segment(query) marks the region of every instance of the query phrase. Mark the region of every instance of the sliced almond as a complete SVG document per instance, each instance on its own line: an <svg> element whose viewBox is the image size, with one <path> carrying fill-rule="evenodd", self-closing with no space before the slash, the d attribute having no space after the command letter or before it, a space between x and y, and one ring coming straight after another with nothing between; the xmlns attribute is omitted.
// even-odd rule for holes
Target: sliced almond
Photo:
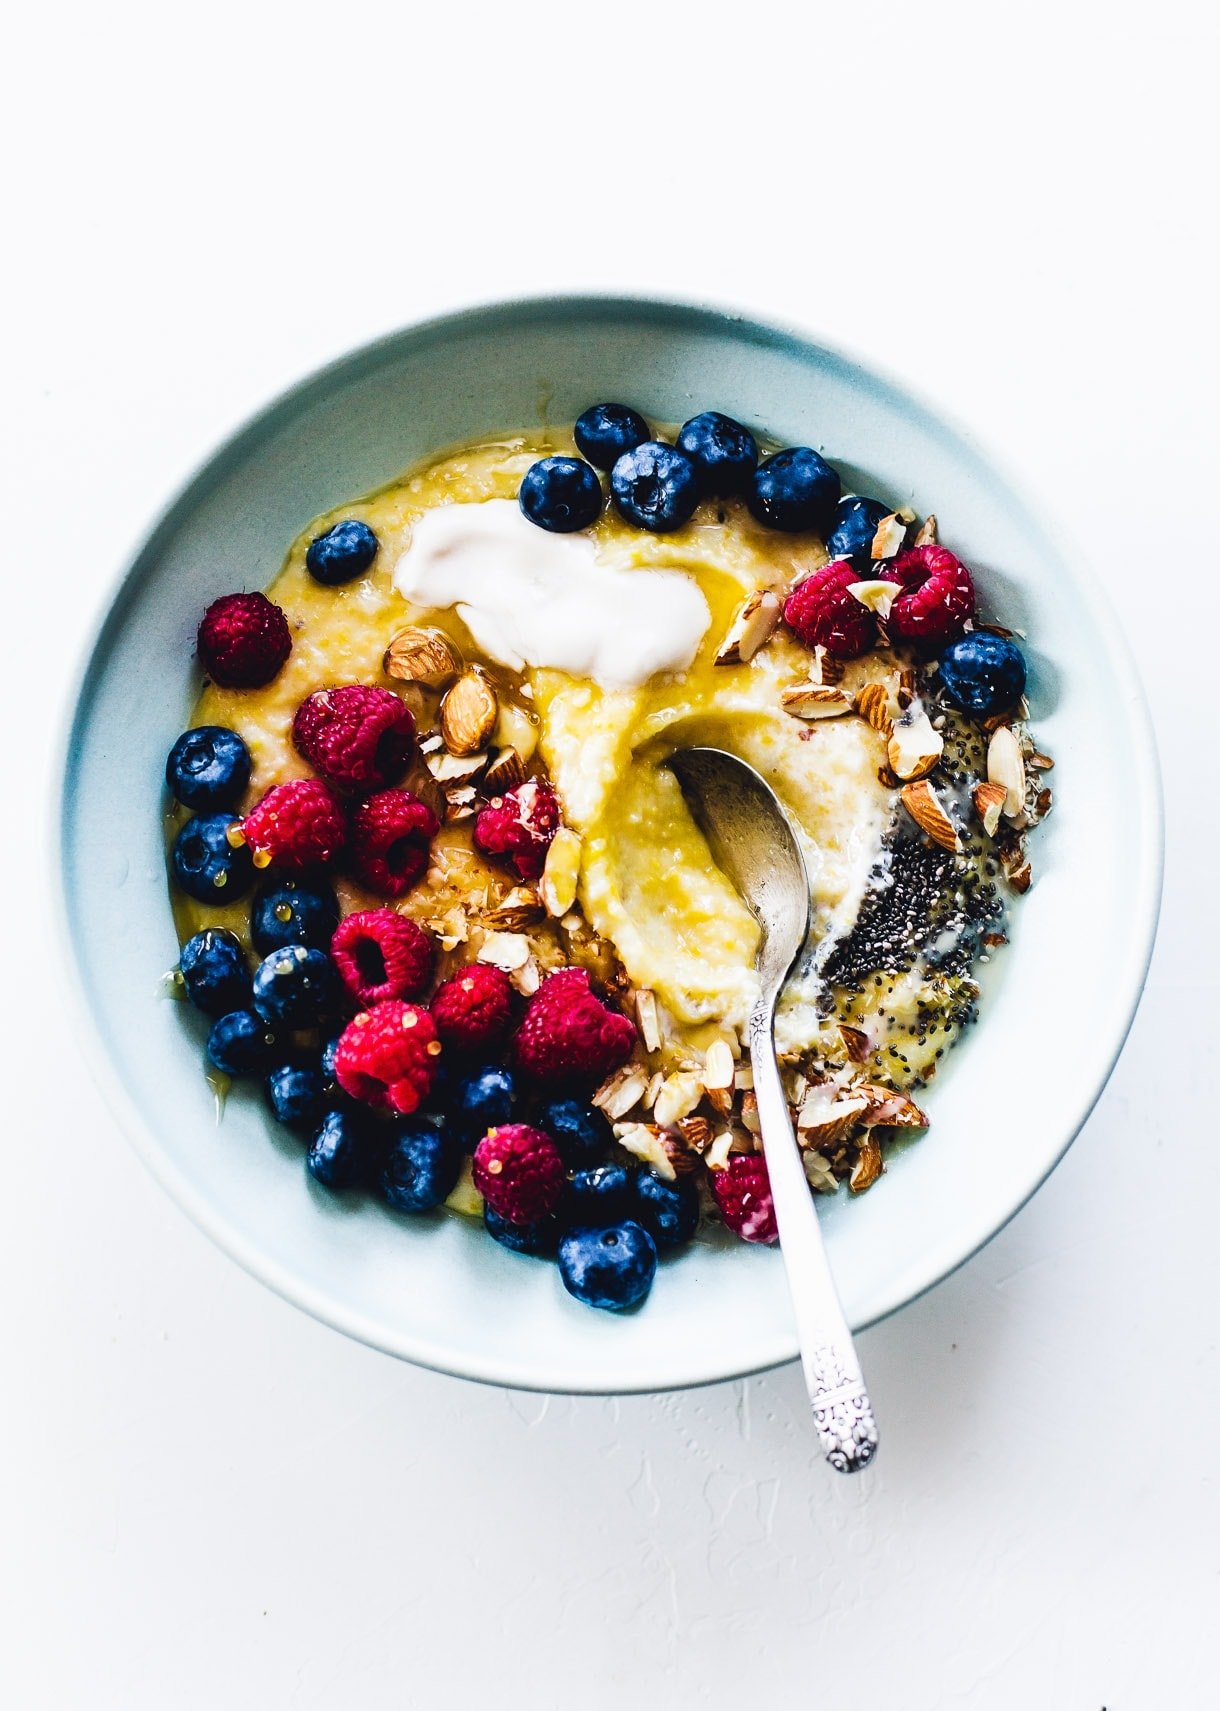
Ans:
<svg viewBox="0 0 1220 1711"><path fill-rule="evenodd" d="M854 697L854 710L876 730L888 734L891 723L890 692L884 683L874 681L862 685Z"/></svg>
<svg viewBox="0 0 1220 1711"><path fill-rule="evenodd" d="M811 1187L817 1192L834 1194L837 1190L838 1182L825 1158L816 1149L809 1149L802 1152L802 1165Z"/></svg>
<svg viewBox="0 0 1220 1711"><path fill-rule="evenodd" d="M852 710L852 699L839 689L811 684L800 684L781 692L781 704L786 712L795 717L806 720L814 720L837 717L847 714Z"/></svg>
<svg viewBox="0 0 1220 1711"><path fill-rule="evenodd" d="M776 595L768 591L755 591L749 595L735 616L716 656L715 664L723 666L747 663L755 655L777 627L781 614L781 604Z"/></svg>
<svg viewBox="0 0 1220 1711"><path fill-rule="evenodd" d="M427 764L434 778L444 786L471 784L487 766L488 756L484 753L461 755L453 754L443 749L427 758Z"/></svg>
<svg viewBox="0 0 1220 1711"><path fill-rule="evenodd" d="M649 1165L665 1180L673 1181L677 1174L661 1129L657 1124L631 1122L615 1125L615 1137L625 1150Z"/></svg>
<svg viewBox="0 0 1220 1711"><path fill-rule="evenodd" d="M866 1102L866 1107L859 1121L866 1127L928 1128L928 1119L921 1109L906 1095L878 1084L864 1083L852 1091Z"/></svg>
<svg viewBox="0 0 1220 1711"><path fill-rule="evenodd" d="M713 1136L713 1130L710 1120L706 1117L695 1113L678 1119L677 1128L685 1144L697 1154L703 1154L711 1143Z"/></svg>
<svg viewBox="0 0 1220 1711"><path fill-rule="evenodd" d="M900 794L903 805L921 830L938 846L953 852L959 852L961 847L956 829L928 779L924 779L903 785Z"/></svg>
<svg viewBox="0 0 1220 1711"><path fill-rule="evenodd" d="M938 523L935 514L929 514L914 537L913 546L918 547L931 544L936 544L938 540Z"/></svg>
<svg viewBox="0 0 1220 1711"><path fill-rule="evenodd" d="M1006 794L1002 812L1006 818L1015 819L1023 812L1025 792L1025 770L1019 742L1015 733L1010 726L1000 726L991 734L987 754L987 776L990 783L1004 787Z"/></svg>
<svg viewBox="0 0 1220 1711"><path fill-rule="evenodd" d="M923 778L934 769L943 754L944 739L933 727L925 710L921 706L910 710L894 724L887 744L887 753L890 767L897 778L908 781Z"/></svg>
<svg viewBox="0 0 1220 1711"><path fill-rule="evenodd" d="M849 1059L853 1062L860 1063L866 1062L872 1052L872 1045L868 1034L861 1030L840 1023L838 1031Z"/></svg>
<svg viewBox="0 0 1220 1711"><path fill-rule="evenodd" d="M447 747L454 755L468 755L480 750L488 740L496 724L498 712L498 700L486 677L479 671L473 668L464 672L448 690L442 700L440 708L440 726Z"/></svg>
<svg viewBox="0 0 1220 1711"><path fill-rule="evenodd" d="M748 1063L742 1063L735 1068L733 1080L733 1087L738 1091L750 1090L754 1088L754 1078L752 1066Z"/></svg>
<svg viewBox="0 0 1220 1711"><path fill-rule="evenodd" d="M972 793L972 799L976 813L988 836L993 838L999 825L1002 810L1007 797L1007 791L1003 785L983 782L975 786Z"/></svg>
<svg viewBox="0 0 1220 1711"><path fill-rule="evenodd" d="M837 1097L837 1090L824 1083L808 1089L797 1113L797 1125L802 1146L826 1147L840 1143L863 1121L868 1103L861 1097Z"/></svg>
<svg viewBox="0 0 1220 1711"><path fill-rule="evenodd" d="M525 779L525 763L520 753L510 745L495 751L486 766L482 779L484 792L488 796L501 795L519 785Z"/></svg>
<svg viewBox="0 0 1220 1711"><path fill-rule="evenodd" d="M700 1077L692 1073L678 1072L667 1076L654 1102L653 1109L654 1119L664 1127L672 1127L682 1118L693 1112L703 1095L704 1087Z"/></svg>
<svg viewBox="0 0 1220 1711"><path fill-rule="evenodd" d="M426 804L441 823L445 820L448 806L444 788L435 778L422 759L418 759L402 782L402 786Z"/></svg>
<svg viewBox="0 0 1220 1711"><path fill-rule="evenodd" d="M509 972L523 968L530 958L531 952L528 938L524 934L497 930L486 934L477 956L479 962L492 965Z"/></svg>
<svg viewBox="0 0 1220 1711"><path fill-rule="evenodd" d="M873 1185L883 1172L884 1166L879 1143L870 1134L861 1141L858 1159L848 1179L849 1191L853 1194L861 1194Z"/></svg>
<svg viewBox="0 0 1220 1711"><path fill-rule="evenodd" d="M1032 882L1032 869L1029 861L1021 852L1015 852L1010 860L1002 860L1001 864L1008 882L1016 892L1023 894L1028 891Z"/></svg>
<svg viewBox="0 0 1220 1711"><path fill-rule="evenodd" d="M383 658L383 669L390 677L434 689L442 688L462 670L462 657L453 643L438 630L410 626L400 631L392 638Z"/></svg>
<svg viewBox="0 0 1220 1711"><path fill-rule="evenodd" d="M476 792L474 786L451 786L446 789L446 807L445 820L447 824L461 823L474 817L477 811Z"/></svg>
<svg viewBox="0 0 1220 1711"><path fill-rule="evenodd" d="M910 706L916 694L917 682L915 670L908 666L903 666L900 671L897 692L897 699L900 710L904 710Z"/></svg>
<svg viewBox="0 0 1220 1711"><path fill-rule="evenodd" d="M704 1155L705 1162L710 1170L715 1170L725 1168L732 1150L734 1137L731 1130L725 1129L717 1133Z"/></svg>
<svg viewBox="0 0 1220 1711"><path fill-rule="evenodd" d="M661 1041L657 1004L655 994L647 989L636 990L634 1004L637 1023L642 1041L647 1051L653 1052L659 1049Z"/></svg>
<svg viewBox="0 0 1220 1711"><path fill-rule="evenodd" d="M731 1117L733 1110L735 1093L732 1087L725 1088L713 1088L707 1090L707 1101L718 1116L726 1120Z"/></svg>
<svg viewBox="0 0 1220 1711"><path fill-rule="evenodd" d="M903 584L883 579L868 579L849 584L847 591L861 604L884 620L888 618L893 602L903 591Z"/></svg>
<svg viewBox="0 0 1220 1711"><path fill-rule="evenodd" d="M882 518L875 531L869 555L874 561L885 560L895 557L901 549L906 537L908 525L899 513L895 512Z"/></svg>
<svg viewBox="0 0 1220 1711"><path fill-rule="evenodd" d="M524 996L529 997L536 993L542 981L542 970L537 958L531 955L522 967L511 971L510 980L515 989Z"/></svg>
<svg viewBox="0 0 1220 1711"><path fill-rule="evenodd" d="M507 893L495 907L487 912L483 918L490 926L511 931L519 931L537 924L545 918L546 911L536 890L530 887L516 887Z"/></svg>
<svg viewBox="0 0 1220 1711"><path fill-rule="evenodd" d="M613 1073L592 1095L592 1102L613 1122L625 1117L630 1110L640 1102L648 1086L649 1078L646 1072L637 1065L629 1065Z"/></svg>
<svg viewBox="0 0 1220 1711"><path fill-rule="evenodd" d="M1028 764L1030 768L1037 770L1051 770L1055 765L1053 758L1041 752L1035 752L1028 757Z"/></svg>
<svg viewBox="0 0 1220 1711"><path fill-rule="evenodd" d="M731 1049L724 1039L715 1039L709 1046L705 1054L702 1077L704 1086L710 1090L733 1088L735 1077L735 1065Z"/></svg>
<svg viewBox="0 0 1220 1711"><path fill-rule="evenodd" d="M830 655L823 645L817 644L814 649L809 675L811 682L823 686L833 686L841 681L845 672L845 662Z"/></svg>
<svg viewBox="0 0 1220 1711"><path fill-rule="evenodd" d="M549 845L540 884L541 896L549 914L556 918L564 916L572 907L576 897L581 866L581 841L577 833L566 827L559 827Z"/></svg>

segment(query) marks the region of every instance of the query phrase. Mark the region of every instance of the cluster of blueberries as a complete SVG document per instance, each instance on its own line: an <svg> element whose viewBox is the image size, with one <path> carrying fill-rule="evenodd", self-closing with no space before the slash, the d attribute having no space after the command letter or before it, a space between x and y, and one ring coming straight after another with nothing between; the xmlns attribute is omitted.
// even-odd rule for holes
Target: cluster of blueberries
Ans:
<svg viewBox="0 0 1220 1711"><path fill-rule="evenodd" d="M608 474L611 503L627 521L654 534L672 531L688 521L702 499L742 497L752 515L768 527L788 533L815 531L827 537L833 556L849 556L869 542L887 508L871 500L852 499L841 507L841 480L836 470L811 447L788 447L760 461L757 439L743 424L718 411L705 411L683 424L673 445L651 437L647 421L630 406L609 402L591 406L577 421L574 432L581 458L553 456L536 461L525 474L519 493L520 508L531 521L552 532L571 532L589 527L601 513L604 499L599 470Z"/></svg>
<svg viewBox="0 0 1220 1711"><path fill-rule="evenodd" d="M550 1134L569 1169L563 1199L556 1212L532 1225L512 1225L485 1207L485 1225L494 1239L514 1252L556 1259L568 1292L590 1306L619 1309L641 1302L653 1283L658 1253L687 1243L699 1222L699 1203L691 1182L667 1182L650 1169L610 1163L613 1133L602 1112L580 1099L535 1097L520 1088L512 1071L498 1064L441 1064L422 1112L408 1117L382 1118L344 1093L335 1080L334 1055L349 1005L328 948L340 917L337 899L325 881L304 877L271 879L256 892L250 908L250 939L260 960L253 969L235 933L208 928L191 937L182 950L177 970L187 999L210 1020L206 1051L212 1066L232 1078L262 1078L272 1115L308 1139L307 1167L317 1181L333 1191L366 1186L397 1212L421 1213L439 1206L457 1186L466 1156L492 1126L525 1120ZM224 834L250 773L250 756L239 735L221 727L199 727L180 736L167 759L166 780L175 798L197 812L174 841L173 871L191 897L225 904L241 894L254 875L245 850L233 850Z"/></svg>

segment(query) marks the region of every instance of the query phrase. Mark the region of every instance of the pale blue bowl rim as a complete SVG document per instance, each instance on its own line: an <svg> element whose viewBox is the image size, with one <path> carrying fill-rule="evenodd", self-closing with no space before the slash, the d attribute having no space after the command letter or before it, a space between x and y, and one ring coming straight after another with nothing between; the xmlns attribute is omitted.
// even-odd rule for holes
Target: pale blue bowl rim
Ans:
<svg viewBox="0 0 1220 1711"><path fill-rule="evenodd" d="M815 350L852 374L853 381L919 419L922 430L963 450L981 472L1002 482L1090 595L1092 611L1111 649L1125 661L1134 693L1129 706L1138 742L1128 761L1136 795L1150 811L1133 821L1134 871L1141 881L1130 897L1133 959L1125 1024L1114 1035L1106 1071L1088 1098L1066 1119L1063 1144L993 1230L856 1329L880 1322L955 1273L1015 1217L1060 1162L1097 1103L1124 1045L1140 1002L1155 941L1163 885L1164 804L1153 723L1135 658L1103 586L1053 509L949 413L873 363L803 328L712 300L684 300L645 294L561 293L480 301L389 331L317 367L258 409L195 466L138 540L94 608L102 616L91 625L62 704L52 777L49 833L56 872L54 930L77 1016L82 1051L106 1102L144 1165L198 1227L253 1276L325 1324L384 1351L454 1376L519 1388L552 1389L516 1371L498 1372L439 1359L435 1351L387 1344L372 1327L290 1275L235 1232L181 1176L160 1147L146 1119L118 1076L102 1041L69 930L67 835L75 777L74 748L94 679L139 584L142 563L268 431L344 380L360 378L398 347L439 344L470 323L487 330L576 319L635 320L665 327L723 331L764 348ZM760 1347L758 1360L747 1366L677 1379L674 1387L720 1382L773 1369L798 1357L794 1337L780 1335ZM631 1393L619 1384L611 1394Z"/></svg>

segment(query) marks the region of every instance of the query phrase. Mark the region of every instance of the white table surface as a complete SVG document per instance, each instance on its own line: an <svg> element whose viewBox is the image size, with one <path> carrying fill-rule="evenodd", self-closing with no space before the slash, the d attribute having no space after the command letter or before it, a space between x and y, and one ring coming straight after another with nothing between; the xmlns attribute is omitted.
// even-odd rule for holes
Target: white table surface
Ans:
<svg viewBox="0 0 1220 1711"><path fill-rule="evenodd" d="M1091 1711L1215 1705L1220 1512L1216 1467L1220 1136L1215 1116L1217 723L1213 668L1190 645L1217 622L1212 77L1202 7L855 5L834 21L812 8L450 8L222 4L201 11L147 5L27 7L0 117L15 200L5 272L3 745L6 762L5 1098L0 1195L4 1400L0 1426L0 1696L10 1706L249 1711L286 1707L726 1705L744 1694L783 1705ZM319 360L408 319L475 298L572 286L712 295L805 323L907 377L970 423L1052 502L1103 573L1140 654L1161 737L1169 815L1166 908L1146 997L1118 1071L1065 1164L1009 1228L949 1282L861 1340L886 1443L871 1477L837 1481L816 1462L796 1369L709 1390L618 1402L524 1397L417 1372L324 1330L251 1281L200 1237L146 1176L99 1102L64 1024L33 785L47 783L54 701L113 569L164 495L239 417ZM1047 1027L1080 1026L1066 993L1047 993Z"/></svg>

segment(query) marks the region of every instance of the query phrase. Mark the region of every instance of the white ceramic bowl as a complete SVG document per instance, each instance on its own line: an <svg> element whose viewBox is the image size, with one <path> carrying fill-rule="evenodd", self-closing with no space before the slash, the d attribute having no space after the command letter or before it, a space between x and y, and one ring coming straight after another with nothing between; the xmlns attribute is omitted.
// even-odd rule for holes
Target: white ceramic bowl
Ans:
<svg viewBox="0 0 1220 1711"><path fill-rule="evenodd" d="M893 1311L949 1273L1005 1223L1051 1170L1087 1116L1120 1050L1141 990L1154 933L1160 886L1161 812L1153 742L1135 668L1104 597L970 439L870 370L796 334L713 309L642 300L556 299L489 306L409 329L338 361L282 397L226 443L170 505L123 576L88 659L65 747L60 843L68 947L92 1026L86 1029L99 1077L140 1154L191 1217L251 1272L317 1317L383 1350L448 1372L511 1385L559 1391L636 1392L728 1378L792 1359L796 1342L777 1251L703 1244L664 1264L645 1309L627 1317L586 1311L566 1297L554 1268L510 1255L461 1218L399 1219L369 1201L329 1197L307 1178L298 1147L269 1121L257 1092L235 1092L220 1124L202 1070L202 1020L163 997L162 976L176 956L162 845L163 760L198 691L192 639L201 610L220 593L268 584L290 541L313 515L377 486L436 449L539 420L569 421L595 399L622 396L659 421L718 407L785 441L822 447L852 487L938 514L946 539L975 570L985 610L1027 635L1034 728L1055 758L1055 812L1033 840L1034 887L1016 911L1014 943L995 972L981 1019L925 1096L934 1126L865 1198L822 1203L823 1225L849 1320L857 1329Z"/></svg>

